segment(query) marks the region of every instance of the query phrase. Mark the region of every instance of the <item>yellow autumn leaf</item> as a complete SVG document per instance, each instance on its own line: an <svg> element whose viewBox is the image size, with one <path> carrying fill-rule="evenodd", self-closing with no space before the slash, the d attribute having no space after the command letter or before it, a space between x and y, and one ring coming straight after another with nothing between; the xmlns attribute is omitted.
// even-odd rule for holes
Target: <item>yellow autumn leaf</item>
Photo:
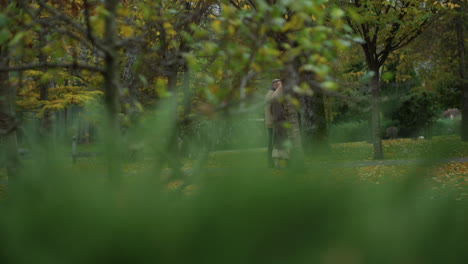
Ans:
<svg viewBox="0 0 468 264"><path fill-rule="evenodd" d="M132 10L127 6L125 6L120 8L119 8L117 12L119 16L124 17L126 17L132 14Z"/></svg>
<svg viewBox="0 0 468 264"><path fill-rule="evenodd" d="M251 66L254 71L257 72L257 73L262 71L262 70L261 66L254 62Z"/></svg>
<svg viewBox="0 0 468 264"><path fill-rule="evenodd" d="M134 30L131 26L127 25L123 25L120 30L121 35L124 37L129 37L133 36L134 32Z"/></svg>
<svg viewBox="0 0 468 264"><path fill-rule="evenodd" d="M291 18L284 26L282 29L283 32L290 30L298 30L302 28L304 24L304 19L301 15L297 14L293 14Z"/></svg>
<svg viewBox="0 0 468 264"><path fill-rule="evenodd" d="M90 19L92 27L93 33L94 33L99 36L102 36L104 32L105 27L104 20L96 16L92 16Z"/></svg>
<svg viewBox="0 0 468 264"><path fill-rule="evenodd" d="M164 30L165 30L167 35L171 36L176 35L176 31L173 28L172 24L166 21L166 22L163 23Z"/></svg>
<svg viewBox="0 0 468 264"><path fill-rule="evenodd" d="M214 20L211 24L212 29L217 33L221 33L222 32L221 21L219 20Z"/></svg>

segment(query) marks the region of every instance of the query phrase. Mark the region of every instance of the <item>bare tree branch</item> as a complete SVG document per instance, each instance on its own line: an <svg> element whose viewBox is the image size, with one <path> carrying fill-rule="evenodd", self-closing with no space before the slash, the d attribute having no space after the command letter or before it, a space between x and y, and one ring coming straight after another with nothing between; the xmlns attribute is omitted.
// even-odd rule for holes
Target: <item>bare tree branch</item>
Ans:
<svg viewBox="0 0 468 264"><path fill-rule="evenodd" d="M0 72L24 71L29 70L40 69L45 67L50 68L58 68L77 69L86 70L95 72L104 73L104 69L100 67L87 64L77 63L79 62L75 62L71 63L41 63L22 65L15 66L5 67L0 68Z"/></svg>
<svg viewBox="0 0 468 264"><path fill-rule="evenodd" d="M76 30L84 36L95 46L102 51L106 53L109 53L109 49L104 44L101 40L93 35L90 36L88 30L78 23L62 12L61 12L50 6L42 0L37 1L41 7L48 12Z"/></svg>

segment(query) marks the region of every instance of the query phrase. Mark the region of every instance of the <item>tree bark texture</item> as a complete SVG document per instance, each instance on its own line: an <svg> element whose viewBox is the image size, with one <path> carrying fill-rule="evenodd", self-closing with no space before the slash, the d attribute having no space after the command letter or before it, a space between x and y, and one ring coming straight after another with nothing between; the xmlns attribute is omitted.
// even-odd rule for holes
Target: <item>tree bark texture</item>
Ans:
<svg viewBox="0 0 468 264"><path fill-rule="evenodd" d="M122 77L123 87L126 91L122 99L122 102L124 106L124 111L131 119L138 111L137 103L138 103L139 90L139 86L136 73L135 66L137 61L139 48L135 44L126 49L125 54L125 63L123 68Z"/></svg>
<svg viewBox="0 0 468 264"><path fill-rule="evenodd" d="M379 74L380 66L374 66L370 69L375 73L371 80L370 85L371 92L372 124L372 134L373 150L374 154L373 158L376 160L383 159L383 153L381 133L380 116L381 111L380 98L380 78Z"/></svg>
<svg viewBox="0 0 468 264"><path fill-rule="evenodd" d="M3 150L6 158L5 163L8 177L10 181L16 178L17 173L17 169L19 165L19 159L17 141L16 130L17 124L15 112L16 98L16 89L9 82L9 72L0 72L0 138L5 147L1 149ZM8 50L6 46L0 46L0 67L8 67L9 65Z"/></svg>
<svg viewBox="0 0 468 264"><path fill-rule="evenodd" d="M302 137L305 150L308 154L312 154L315 149L325 147L328 145L328 130L325 112L324 96L322 91L312 88L315 86L311 83L314 79L314 75L311 71L301 75L301 82L306 82L313 91L313 95L305 95L301 96L301 114L300 116L301 120Z"/></svg>
<svg viewBox="0 0 468 264"><path fill-rule="evenodd" d="M116 15L116 7L119 1L113 0L107 0L105 6L110 15L106 15L105 26L105 44L107 49L105 53L104 64L105 62L104 85L105 101L111 128L118 130L119 126L118 120L119 106L119 79L118 56L116 46L116 23L115 19Z"/></svg>
<svg viewBox="0 0 468 264"><path fill-rule="evenodd" d="M104 61L105 66L104 77L104 95L107 114L107 132L106 137L108 168L109 178L114 181L119 181L121 177L120 163L121 155L121 149L119 144L121 144L119 113L120 109L119 104L120 89L119 74L119 68L116 35L117 37L116 24L116 9L119 2L118 0L107 0L105 3L105 7L108 12L105 21L105 25L104 42L106 47Z"/></svg>
<svg viewBox="0 0 468 264"><path fill-rule="evenodd" d="M288 137L291 141L292 146L291 151L291 160L294 162L301 158L303 155L303 147L301 133L300 125L298 115L298 110L288 97L294 97L295 95L293 94L292 87L298 82L298 78L297 73L293 67L286 67L286 71L282 74L284 82L285 101L283 103L284 109L286 113L286 121L292 126L288 130Z"/></svg>
<svg viewBox="0 0 468 264"><path fill-rule="evenodd" d="M42 137L50 136L52 125L52 121L50 112L48 110L44 110L41 119L41 125L40 129L41 133L40 133ZM40 89L40 95L39 100L46 104L48 100L48 95L50 82L41 82L39 87ZM39 40L40 49L45 46L46 46L45 33L44 31L40 31L38 36ZM47 64L47 55L41 51L39 54L39 63L43 64ZM41 70L44 75L47 71L47 66L43 66Z"/></svg>
<svg viewBox="0 0 468 264"><path fill-rule="evenodd" d="M302 132L303 142L305 150L308 154L311 154L315 148L320 148L327 145L328 134L328 130L325 113L324 98L322 93L318 92L311 96L305 95L301 97L301 111L300 120Z"/></svg>
<svg viewBox="0 0 468 264"><path fill-rule="evenodd" d="M466 53L464 39L464 26L463 13L460 8L459 8L456 20L457 45L459 64L460 88L462 97L461 108L462 119L461 130L461 141L468 141L468 82L466 74Z"/></svg>

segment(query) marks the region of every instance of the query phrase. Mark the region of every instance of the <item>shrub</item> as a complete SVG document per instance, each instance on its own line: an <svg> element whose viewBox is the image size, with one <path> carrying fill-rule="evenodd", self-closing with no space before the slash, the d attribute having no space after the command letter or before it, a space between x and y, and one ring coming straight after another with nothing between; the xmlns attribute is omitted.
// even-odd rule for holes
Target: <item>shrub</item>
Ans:
<svg viewBox="0 0 468 264"><path fill-rule="evenodd" d="M400 107L395 110L392 115L392 119L397 121L400 135L404 137L416 137L424 134L426 137L431 136L427 134L428 129L435 121L441 109L437 103L437 97L435 93L424 92L420 93L415 92L402 100Z"/></svg>
<svg viewBox="0 0 468 264"><path fill-rule="evenodd" d="M431 128L431 130L434 136L453 135L459 135L461 130L461 118L457 118L453 119L437 119L434 123Z"/></svg>
<svg viewBox="0 0 468 264"><path fill-rule="evenodd" d="M344 122L336 124L331 125L329 133L330 137L330 141L335 143L344 142L348 142L365 141L369 139L370 134L369 127L369 123L365 121L353 121L349 122Z"/></svg>

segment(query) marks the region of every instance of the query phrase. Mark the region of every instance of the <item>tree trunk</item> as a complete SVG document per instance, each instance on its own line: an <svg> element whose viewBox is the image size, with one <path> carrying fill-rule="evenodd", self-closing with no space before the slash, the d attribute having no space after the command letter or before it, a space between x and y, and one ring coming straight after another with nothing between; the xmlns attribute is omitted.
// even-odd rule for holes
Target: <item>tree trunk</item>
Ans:
<svg viewBox="0 0 468 264"><path fill-rule="evenodd" d="M460 88L462 96L461 109L462 118L461 131L461 141L468 141L468 82L466 74L466 68L465 53L464 36L463 13L459 7L456 21L457 43L459 63Z"/></svg>
<svg viewBox="0 0 468 264"><path fill-rule="evenodd" d="M123 110L124 112L130 120L130 125L135 123L139 113L140 112L138 104L139 92L139 85L137 71L136 67L137 63L138 55L140 53L143 44L138 42L139 43L133 43L125 49L124 53L125 55L125 62L122 73L123 95L121 99L123 106ZM135 24L137 20L137 16L135 15L137 12L136 6L140 5L140 0L136 0L129 3L123 3L123 5L128 7L131 9L133 14L124 18L125 23L131 25Z"/></svg>
<svg viewBox="0 0 468 264"><path fill-rule="evenodd" d="M40 133L42 138L46 138L46 137L50 136L52 124L50 111L44 109L41 119ZM48 100L48 93L50 82L41 82L39 87L40 89L40 93L39 100L46 104ZM40 48L46 47L45 32L40 30L39 35L39 42ZM47 64L47 55L40 51L39 56L39 63L43 64ZM47 71L47 66L44 66L41 70L44 75Z"/></svg>
<svg viewBox="0 0 468 264"><path fill-rule="evenodd" d="M17 171L19 164L19 160L16 131L16 118L15 114L16 96L16 90L9 82L9 72L0 72L0 140L2 140L5 146L2 150L4 153L8 178L10 182L15 179L17 175ZM9 65L8 50L6 46L0 46L0 68L7 68Z"/></svg>
<svg viewBox="0 0 468 264"><path fill-rule="evenodd" d="M286 120L291 126L288 130L288 137L291 141L292 146L291 151L291 156L290 158L291 162L296 164L301 165L302 161L303 153L303 147L301 133L300 125L298 115L298 110L294 104L287 97L296 97L293 93L292 88L298 81L297 74L292 67L287 67L288 72L282 74L284 80L284 85L285 97L286 99L283 103L284 108L286 113Z"/></svg>
<svg viewBox="0 0 468 264"><path fill-rule="evenodd" d="M301 107L300 116L301 134L303 138L304 149L305 153L310 154L312 153L312 146L314 130L316 130L314 119L315 115L313 107L313 100L312 96L304 95L301 98Z"/></svg>
<svg viewBox="0 0 468 264"><path fill-rule="evenodd" d="M140 47L136 45L131 45L125 52L125 63L123 68L122 77L123 86L124 90L123 94L122 101L124 107L124 111L126 115L130 120L132 125L136 120L138 116L139 110L138 105L139 89L139 85L138 81L135 67L137 60Z"/></svg>
<svg viewBox="0 0 468 264"><path fill-rule="evenodd" d="M301 82L305 82L310 86L315 93L311 96L305 95L301 97L301 109L300 122L302 133L304 149L307 154L311 154L324 147L327 147L328 143L328 130L325 112L324 95L319 89L314 89L312 82L314 79L314 75L312 72L301 74Z"/></svg>
<svg viewBox="0 0 468 264"><path fill-rule="evenodd" d="M119 71L118 56L116 44L117 40L116 39L117 34L116 29L116 9L119 2L118 0L107 0L105 3L105 7L108 12L108 14L105 19L105 31L104 40L106 48L104 62L105 66L104 79L104 95L107 113L107 128L106 139L108 166L108 173L110 178L114 180L119 180L121 175L120 166L121 153L120 148L121 139L120 132L120 128L118 116L119 110L119 97L120 93L119 88Z"/></svg>
<svg viewBox="0 0 468 264"><path fill-rule="evenodd" d="M183 84L182 91L184 96L183 103L183 115L185 119L191 112L192 96L192 92L190 88L190 74L188 66L186 62L185 61L183 68Z"/></svg>
<svg viewBox="0 0 468 264"><path fill-rule="evenodd" d="M105 24L105 42L107 50L105 54L105 63L104 84L105 100L108 116L108 120L112 129L118 129L119 127L118 119L119 105L118 96L119 98L119 93L118 56L116 48L116 24L115 20L116 12L116 6L119 1L111 0L106 1L106 8L109 13L106 17Z"/></svg>
<svg viewBox="0 0 468 264"><path fill-rule="evenodd" d="M168 91L172 92L176 92L177 83L178 73L178 69L177 65L172 66L168 67L168 71L169 73L167 74L168 84Z"/></svg>
<svg viewBox="0 0 468 264"><path fill-rule="evenodd" d="M301 103L302 107L301 112L301 124L304 148L306 153L311 154L318 148L320 149L327 146L328 132L327 124L326 120L325 111L324 98L323 93L319 92L315 92L313 96L301 96Z"/></svg>
<svg viewBox="0 0 468 264"><path fill-rule="evenodd" d="M379 74L380 66L373 66L369 68L375 73L371 80L370 85L371 92L372 98L371 106L372 110L372 137L374 157L375 160L383 159L382 138L381 140L380 115L381 111L380 106L380 78Z"/></svg>

